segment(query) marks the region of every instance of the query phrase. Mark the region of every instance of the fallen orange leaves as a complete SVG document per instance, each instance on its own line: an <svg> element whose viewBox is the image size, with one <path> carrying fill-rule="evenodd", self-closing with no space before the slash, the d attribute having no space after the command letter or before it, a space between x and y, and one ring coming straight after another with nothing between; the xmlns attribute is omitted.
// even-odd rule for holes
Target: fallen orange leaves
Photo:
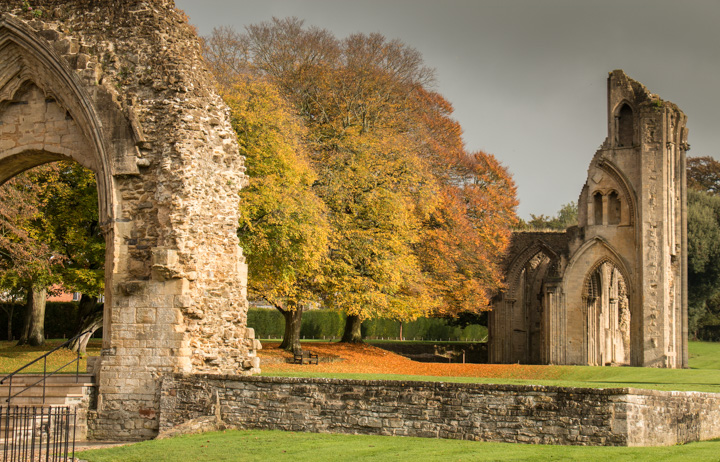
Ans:
<svg viewBox="0 0 720 462"><path fill-rule="evenodd" d="M319 355L320 364L311 366L286 363L292 358L292 354L278 349L279 343L263 343L263 349L258 352L262 360L261 367L264 372L298 372L347 373L386 374L451 377L472 377L530 379L552 379L558 377L559 369L553 366L519 365L436 363L418 362L396 354L367 344L315 343L303 345L306 349Z"/></svg>

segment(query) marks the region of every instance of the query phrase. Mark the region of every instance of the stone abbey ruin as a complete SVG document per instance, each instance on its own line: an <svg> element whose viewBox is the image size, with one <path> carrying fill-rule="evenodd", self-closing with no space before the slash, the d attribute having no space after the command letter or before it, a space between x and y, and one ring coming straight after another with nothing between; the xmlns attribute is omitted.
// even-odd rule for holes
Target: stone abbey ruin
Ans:
<svg viewBox="0 0 720 462"><path fill-rule="evenodd" d="M607 96L608 136L591 161L586 182L578 200L578 225L563 232L515 232L506 264L507 290L495 299L489 319L489 358L491 362L510 363L596 365L623 365L678 368L687 367L687 270L685 153L688 149L686 117L675 105L652 94L642 85L618 70L609 74Z"/></svg>
<svg viewBox="0 0 720 462"><path fill-rule="evenodd" d="M97 177L101 220L107 244L103 349L99 364L97 417L90 432L97 438L151 438L158 433L159 378L165 373L214 371L248 375L260 371L255 349L260 346L246 325L246 265L236 236L239 190L247 181L226 106L213 89L213 82L202 60L197 38L172 1L48 0L31 2L42 14L26 11L21 1L1 0L0 11L0 182L41 163L70 158L93 170Z"/></svg>
<svg viewBox="0 0 720 462"><path fill-rule="evenodd" d="M246 324L246 264L236 234L239 189L248 181L227 111L203 62L197 38L172 0L36 0L31 10L20 0L0 0L0 184L21 172L47 162L70 158L96 172L101 220L107 246L103 350L93 367L98 381L98 400L88 416L88 434L95 439L148 439L164 426L168 428L201 415L219 415L222 398L237 401L230 388L254 387L277 396L298 396L304 388L336 386L340 398L349 384L298 379L279 380L237 377L259 373L258 342ZM663 101L617 70L608 79L609 136L594 158L580 200L580 224L564 233L516 233L508 261L508 290L497 298L491 316L490 359L495 362L566 364L625 364L667 367L687 366L685 191L686 118L675 105ZM373 396L391 393L403 405L425 407L466 395L460 386L430 394L420 385L418 395L408 402L394 386L368 383L356 386ZM561 398L534 387L520 389L474 387L504 406L531 406L538 393L538 403ZM378 417L356 418L340 411L336 431L372 432L377 427ZM624 413L627 391L618 398L599 398L613 416ZM310 404L302 399L283 412L311 415L327 403ZM398 434L427 436L409 421L396 421ZM473 438L514 441L516 429L497 439L489 428ZM622 426L606 429L623 445L632 440ZM537 441L576 444L571 431L564 440L551 435ZM254 420L258 400L250 399L241 410ZM228 377L237 382L224 391L214 388ZM319 421L316 431L330 431L335 423ZM478 425L499 418L478 413ZM688 440L708 435L691 433ZM362 405L356 413L370 412Z"/></svg>

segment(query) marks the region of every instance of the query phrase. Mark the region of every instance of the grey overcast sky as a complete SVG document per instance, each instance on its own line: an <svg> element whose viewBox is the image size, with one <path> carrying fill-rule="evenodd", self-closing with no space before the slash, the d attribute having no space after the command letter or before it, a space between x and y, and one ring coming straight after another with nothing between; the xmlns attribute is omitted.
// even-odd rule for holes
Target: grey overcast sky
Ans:
<svg viewBox="0 0 720 462"><path fill-rule="evenodd" d="M295 16L305 20L306 24L328 29L341 38L355 32L379 32L391 39L397 38L421 52L427 65L437 70L437 90L455 106L454 116L464 128L464 139L469 150L484 150L495 155L513 174L520 198L519 215L527 219L531 213L553 215L563 204L577 200L591 158L606 136L606 74L620 68L664 99L676 103L688 116L690 155L720 157L720 0L373 0L175 0L203 36L209 34L215 26L228 25L242 31L245 26L278 17Z"/></svg>

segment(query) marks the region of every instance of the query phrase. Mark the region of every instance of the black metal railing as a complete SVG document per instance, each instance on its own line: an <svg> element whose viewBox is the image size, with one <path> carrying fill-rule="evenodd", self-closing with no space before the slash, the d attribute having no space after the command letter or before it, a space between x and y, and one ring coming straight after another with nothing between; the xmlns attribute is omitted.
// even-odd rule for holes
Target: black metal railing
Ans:
<svg viewBox="0 0 720 462"><path fill-rule="evenodd" d="M75 427L77 412L76 407L17 406L3 405L0 417L0 436L3 441L2 447L3 462L52 461L74 461L75 447Z"/></svg>
<svg viewBox="0 0 720 462"><path fill-rule="evenodd" d="M0 381L0 385L4 385L7 380L8 390L8 397L5 403L10 406L12 398L16 397L35 386L42 383L42 403L45 404L46 386L46 382L47 378L56 374L68 366L74 363L76 364L75 377L77 384L79 381L79 366L81 355L78 348L77 356L70 361L51 372L47 373L47 359L49 355L67 346L72 342L82 336L92 332L90 331L85 331L66 341L39 357L4 377ZM25 386L26 387L12 395L12 381L14 376L40 360L43 360L43 368L42 377L37 381Z"/></svg>

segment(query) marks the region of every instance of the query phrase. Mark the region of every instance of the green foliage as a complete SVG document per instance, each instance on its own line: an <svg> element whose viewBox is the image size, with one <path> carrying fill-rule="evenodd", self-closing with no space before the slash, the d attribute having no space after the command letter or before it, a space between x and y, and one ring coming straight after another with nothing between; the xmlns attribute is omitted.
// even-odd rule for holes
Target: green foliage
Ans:
<svg viewBox="0 0 720 462"><path fill-rule="evenodd" d="M547 229L554 230L563 231L569 227L577 225L578 221L578 205L573 201L563 205L558 212L556 216L549 217L544 215L537 215L531 214L531 220L527 222L521 220L517 229L526 230L543 230Z"/></svg>
<svg viewBox="0 0 720 462"><path fill-rule="evenodd" d="M37 287L47 287L61 282L68 291L75 291L97 296L103 292L104 278L105 243L99 226L97 192L94 174L75 162L59 162L35 168L20 175L1 187L0 228L0 287L15 292L22 292L31 285Z"/></svg>
<svg viewBox="0 0 720 462"><path fill-rule="evenodd" d="M285 331L283 315L277 309L255 308L249 308L247 315L247 326L255 329L255 338L281 338Z"/></svg>
<svg viewBox="0 0 720 462"><path fill-rule="evenodd" d="M717 337L712 326L720 326L720 196L690 189L688 193L688 319L689 331L694 338L708 339ZM709 327L703 330L704 325Z"/></svg>
<svg viewBox="0 0 720 462"><path fill-rule="evenodd" d="M346 314L332 310L311 310L303 313L302 324L300 334L302 338L310 339L339 338L342 334L345 324Z"/></svg>
<svg viewBox="0 0 720 462"><path fill-rule="evenodd" d="M422 317L412 321L403 323L403 335L405 339L444 340L479 341L487 338L487 327L478 325L468 325L464 327L452 325L451 321L439 318L426 318ZM310 310L303 313L301 332L301 337L307 339L337 339L342 336L346 315L339 311L323 309L319 310ZM257 338L281 338L284 332L284 318L276 309L252 308L248 312L248 326L254 328ZM364 338L399 338L399 321L383 318L364 320L362 327Z"/></svg>

